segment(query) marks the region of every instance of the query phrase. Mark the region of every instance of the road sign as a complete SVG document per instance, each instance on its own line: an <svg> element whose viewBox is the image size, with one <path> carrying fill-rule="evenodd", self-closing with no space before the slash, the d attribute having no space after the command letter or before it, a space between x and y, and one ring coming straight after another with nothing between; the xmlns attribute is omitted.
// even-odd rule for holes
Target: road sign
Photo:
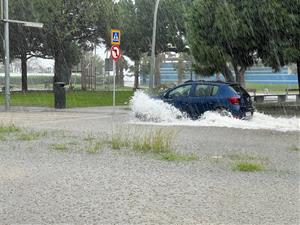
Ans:
<svg viewBox="0 0 300 225"><path fill-rule="evenodd" d="M121 50L119 46L117 45L113 45L111 48L111 57L115 60L113 61L117 61L121 56Z"/></svg>
<svg viewBox="0 0 300 225"><path fill-rule="evenodd" d="M111 32L111 44L114 45L120 45L121 41L121 31L117 29L112 29Z"/></svg>

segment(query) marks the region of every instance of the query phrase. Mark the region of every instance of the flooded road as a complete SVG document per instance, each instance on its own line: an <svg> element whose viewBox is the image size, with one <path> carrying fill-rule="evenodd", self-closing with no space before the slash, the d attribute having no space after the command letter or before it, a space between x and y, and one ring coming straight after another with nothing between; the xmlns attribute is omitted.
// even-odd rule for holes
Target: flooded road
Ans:
<svg viewBox="0 0 300 225"><path fill-rule="evenodd" d="M286 132L287 131L300 131L300 118L294 117L288 118L283 116L281 117L275 117L258 112L255 112L253 117L249 120L244 120L223 116L215 112L206 112L197 120L191 120L174 107L160 100L151 98L143 92L136 93L131 102L131 108L133 112L133 115L137 115L140 119L133 119L131 123L170 126L177 126L222 127L232 128L249 129L262 129Z"/></svg>

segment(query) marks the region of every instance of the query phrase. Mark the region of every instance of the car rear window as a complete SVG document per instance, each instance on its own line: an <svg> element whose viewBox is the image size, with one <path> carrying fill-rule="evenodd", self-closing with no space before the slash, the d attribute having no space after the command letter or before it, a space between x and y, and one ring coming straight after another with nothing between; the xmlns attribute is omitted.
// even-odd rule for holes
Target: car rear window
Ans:
<svg viewBox="0 0 300 225"><path fill-rule="evenodd" d="M234 91L239 95L247 95L248 96L249 95L246 90L242 87L238 85L230 85L229 88L230 88Z"/></svg>

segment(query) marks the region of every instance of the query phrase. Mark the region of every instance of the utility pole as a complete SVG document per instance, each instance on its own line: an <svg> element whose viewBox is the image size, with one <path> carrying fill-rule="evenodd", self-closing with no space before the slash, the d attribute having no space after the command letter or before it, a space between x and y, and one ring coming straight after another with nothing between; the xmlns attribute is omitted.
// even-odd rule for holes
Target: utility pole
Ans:
<svg viewBox="0 0 300 225"><path fill-rule="evenodd" d="M10 107L10 60L9 39L9 23L13 23L22 24L23 26L32 27L42 28L44 24L40 23L23 21L15 20L9 20L8 11L8 0L1 0L1 19L4 23L4 42L3 42L5 54L4 67L5 65L5 110L8 111Z"/></svg>
<svg viewBox="0 0 300 225"><path fill-rule="evenodd" d="M4 42L5 60L4 59L5 67L5 110L8 111L10 106L10 69L9 46L9 31L8 12L8 0L3 0L3 11L4 29Z"/></svg>
<svg viewBox="0 0 300 225"><path fill-rule="evenodd" d="M155 8L154 12L153 27L152 43L151 56L150 76L149 79L149 87L150 89L154 89L155 87L155 54L156 36L156 32L157 20L157 16L158 8L160 0L156 0Z"/></svg>

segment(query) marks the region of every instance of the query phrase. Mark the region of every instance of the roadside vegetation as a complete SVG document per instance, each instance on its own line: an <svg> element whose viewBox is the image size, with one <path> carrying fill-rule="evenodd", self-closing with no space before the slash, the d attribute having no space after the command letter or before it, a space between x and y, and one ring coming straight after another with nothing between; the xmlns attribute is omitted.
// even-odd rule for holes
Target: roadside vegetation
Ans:
<svg viewBox="0 0 300 225"><path fill-rule="evenodd" d="M246 83L246 89L256 89L256 92L260 92L263 93L267 91L271 93L285 94L287 88L292 89L297 89L298 85L279 84L260 84L250 83ZM296 91L295 93L297 93Z"/></svg>
<svg viewBox="0 0 300 225"><path fill-rule="evenodd" d="M68 148L66 144L51 144L50 147L52 150L60 151L64 152L68 151Z"/></svg>
<svg viewBox="0 0 300 225"><path fill-rule="evenodd" d="M21 129L17 127L13 124L7 124L9 125L1 124L0 125L0 141L5 141L7 139L7 135L10 135L8 134L13 133L20 132Z"/></svg>
<svg viewBox="0 0 300 225"><path fill-rule="evenodd" d="M168 153L164 153L160 155L162 160L169 161L192 161L199 160L199 157L197 155L193 154L184 154L176 152L166 152Z"/></svg>
<svg viewBox="0 0 300 225"><path fill-rule="evenodd" d="M294 145L290 147L289 150L291 151L300 152L300 146L298 146Z"/></svg>
<svg viewBox="0 0 300 225"><path fill-rule="evenodd" d="M20 128L17 127L13 124L3 125L5 124L0 124L0 134L5 134L9 133L18 132L20 131Z"/></svg>
<svg viewBox="0 0 300 225"><path fill-rule="evenodd" d="M66 96L66 100L67 108L80 107L85 107L106 106L111 106L112 104L113 93L111 91L93 92L77 91L75 92L67 92ZM11 105L16 106L30 106L49 107L53 107L54 103L54 96L52 92L39 92L15 93L17 92L11 94ZM129 102L129 100L133 94L133 91L116 91L116 105L127 105ZM4 98L2 93L0 96L0 104L4 104Z"/></svg>
<svg viewBox="0 0 300 225"><path fill-rule="evenodd" d="M233 169L234 171L249 172L255 172L262 171L264 170L264 166L258 163L248 162L238 162L233 165Z"/></svg>
<svg viewBox="0 0 300 225"><path fill-rule="evenodd" d="M29 141L36 140L42 137L46 137L47 136L47 132L46 131L42 132L30 131L26 132L24 132L20 133L17 137L17 140L24 141Z"/></svg>
<svg viewBox="0 0 300 225"><path fill-rule="evenodd" d="M155 130L150 132L132 136L130 134L124 135L116 134L111 140L110 144L112 149L128 148L139 154L149 154L153 156L158 159L168 161L191 161L200 159L196 155L176 152L173 144L175 133L167 130L158 129L160 130Z"/></svg>
<svg viewBox="0 0 300 225"><path fill-rule="evenodd" d="M103 146L104 146L103 142L99 141L95 142L91 142L86 150L87 152L93 154L97 153L102 150Z"/></svg>
<svg viewBox="0 0 300 225"><path fill-rule="evenodd" d="M233 171L250 172L256 172L265 170L266 164L268 162L268 158L255 155L240 153L235 153L227 155L227 158L229 158L231 162L232 168Z"/></svg>

